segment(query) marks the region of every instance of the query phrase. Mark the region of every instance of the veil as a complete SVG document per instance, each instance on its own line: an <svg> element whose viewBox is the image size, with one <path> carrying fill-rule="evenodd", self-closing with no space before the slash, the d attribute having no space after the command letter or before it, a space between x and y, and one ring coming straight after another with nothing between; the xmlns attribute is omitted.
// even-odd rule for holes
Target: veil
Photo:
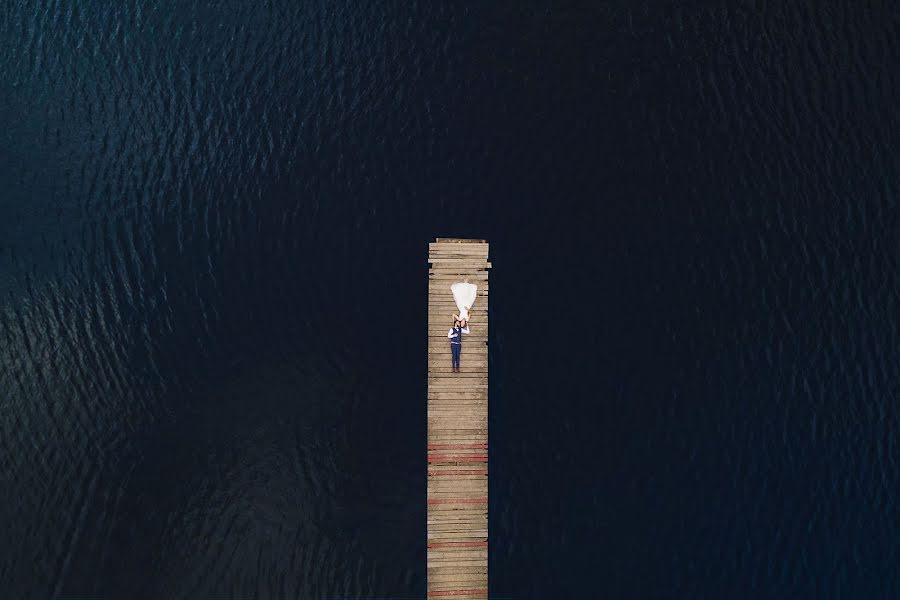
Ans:
<svg viewBox="0 0 900 600"><path fill-rule="evenodd" d="M457 282L450 286L455 302L460 312L460 318L468 319L468 309L472 307L476 299L477 285L466 282Z"/></svg>

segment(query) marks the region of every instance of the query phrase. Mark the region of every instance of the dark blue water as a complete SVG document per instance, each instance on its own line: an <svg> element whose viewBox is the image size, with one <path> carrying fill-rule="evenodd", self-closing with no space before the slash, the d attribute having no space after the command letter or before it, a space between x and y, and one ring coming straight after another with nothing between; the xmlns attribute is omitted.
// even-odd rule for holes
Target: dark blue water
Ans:
<svg viewBox="0 0 900 600"><path fill-rule="evenodd" d="M425 397L426 243L435 236L484 237L492 243L490 592L496 598L900 598L898 395L900 391L900 13L888 2L563 3L345 3L9 0L0 7L0 583L4 598L421 598L425 590Z"/></svg>

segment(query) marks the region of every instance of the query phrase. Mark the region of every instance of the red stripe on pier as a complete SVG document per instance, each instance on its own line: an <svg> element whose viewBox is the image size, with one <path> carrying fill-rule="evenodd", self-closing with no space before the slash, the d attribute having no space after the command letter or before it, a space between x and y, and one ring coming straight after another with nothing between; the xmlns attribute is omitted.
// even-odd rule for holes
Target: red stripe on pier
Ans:
<svg viewBox="0 0 900 600"><path fill-rule="evenodd" d="M433 471L435 470L428 471L428 475L487 475L489 471L485 469L483 470L451 470Z"/></svg>
<svg viewBox="0 0 900 600"><path fill-rule="evenodd" d="M431 499L427 499L427 504L440 504L463 503L487 503L488 498L449 498Z"/></svg>
<svg viewBox="0 0 900 600"><path fill-rule="evenodd" d="M474 595L486 595L489 591L486 589L474 589L470 590L453 590L431 591L427 592L428 597L449 596Z"/></svg>
<svg viewBox="0 0 900 600"><path fill-rule="evenodd" d="M428 450L436 450L459 449L487 449L489 444L485 443L483 444L428 444Z"/></svg>

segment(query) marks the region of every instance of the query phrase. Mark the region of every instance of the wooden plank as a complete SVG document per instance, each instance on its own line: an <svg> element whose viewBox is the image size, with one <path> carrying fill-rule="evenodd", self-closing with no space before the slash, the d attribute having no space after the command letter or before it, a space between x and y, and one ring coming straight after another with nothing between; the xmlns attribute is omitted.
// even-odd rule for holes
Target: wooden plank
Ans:
<svg viewBox="0 0 900 600"><path fill-rule="evenodd" d="M447 245L435 243L429 245L429 259L436 256L451 255L476 256L486 260L490 249L485 245Z"/></svg>
<svg viewBox="0 0 900 600"><path fill-rule="evenodd" d="M429 287L435 287L439 292L443 287L449 294L449 286L466 278L471 282L477 284L479 292L483 292L489 289L489 276L488 271L472 271L462 274L455 272L457 270L433 269L429 273Z"/></svg>
<svg viewBox="0 0 900 600"><path fill-rule="evenodd" d="M447 251L474 252L487 252L489 248L488 243L456 243L443 241L429 242L429 253L433 254L434 252Z"/></svg>

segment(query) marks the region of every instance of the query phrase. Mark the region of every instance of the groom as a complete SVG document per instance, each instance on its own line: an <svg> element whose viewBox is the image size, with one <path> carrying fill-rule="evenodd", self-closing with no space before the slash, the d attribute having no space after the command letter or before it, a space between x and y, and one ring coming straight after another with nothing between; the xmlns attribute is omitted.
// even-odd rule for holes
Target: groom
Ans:
<svg viewBox="0 0 900 600"><path fill-rule="evenodd" d="M448 336L451 345L452 367L453 372L459 373L462 334L469 334L469 330L467 326L467 322L463 320L454 319L453 326L449 331Z"/></svg>

